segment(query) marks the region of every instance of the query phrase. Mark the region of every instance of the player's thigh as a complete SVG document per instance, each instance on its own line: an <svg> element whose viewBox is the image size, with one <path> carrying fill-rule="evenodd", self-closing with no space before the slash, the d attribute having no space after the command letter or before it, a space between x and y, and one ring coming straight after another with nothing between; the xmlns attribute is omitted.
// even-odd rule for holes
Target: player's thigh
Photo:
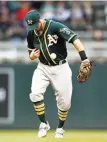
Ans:
<svg viewBox="0 0 107 142"><path fill-rule="evenodd" d="M61 70L59 74L58 73L57 78L55 82L55 89L56 91L55 92L57 97L58 97L62 98L66 100L67 99L71 99L72 93L72 72L68 64L67 64L62 68L61 69Z"/></svg>
<svg viewBox="0 0 107 142"><path fill-rule="evenodd" d="M49 84L50 83L48 78L44 73L42 70L37 68L34 72L33 75L32 79L31 90L33 94L43 94L46 90L46 89Z"/></svg>

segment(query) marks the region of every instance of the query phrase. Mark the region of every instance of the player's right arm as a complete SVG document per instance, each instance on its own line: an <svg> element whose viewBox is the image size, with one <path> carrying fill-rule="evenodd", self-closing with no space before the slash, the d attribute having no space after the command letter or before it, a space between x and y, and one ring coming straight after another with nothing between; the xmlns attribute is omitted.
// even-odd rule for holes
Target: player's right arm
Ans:
<svg viewBox="0 0 107 142"><path fill-rule="evenodd" d="M35 49L32 50L29 54L29 58L32 60L37 59L40 55L40 50L35 48ZM29 51L30 51L30 50L29 49Z"/></svg>
<svg viewBox="0 0 107 142"><path fill-rule="evenodd" d="M40 55L40 50L34 47L33 42L33 37L34 39L33 32L34 31L32 31L28 33L27 36L27 40L28 46L27 44L28 47L29 57L32 61L33 60L39 57Z"/></svg>

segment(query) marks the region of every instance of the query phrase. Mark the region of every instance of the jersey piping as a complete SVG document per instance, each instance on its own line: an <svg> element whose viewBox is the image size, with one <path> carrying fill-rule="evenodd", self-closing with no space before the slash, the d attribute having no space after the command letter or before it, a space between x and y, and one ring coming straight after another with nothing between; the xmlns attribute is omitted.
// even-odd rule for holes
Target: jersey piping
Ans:
<svg viewBox="0 0 107 142"><path fill-rule="evenodd" d="M44 34L44 39L47 51L48 54L50 58L54 64L57 64L54 59L51 58L50 54L46 41L46 34L49 28L50 24L52 21L51 19L46 30Z"/></svg>

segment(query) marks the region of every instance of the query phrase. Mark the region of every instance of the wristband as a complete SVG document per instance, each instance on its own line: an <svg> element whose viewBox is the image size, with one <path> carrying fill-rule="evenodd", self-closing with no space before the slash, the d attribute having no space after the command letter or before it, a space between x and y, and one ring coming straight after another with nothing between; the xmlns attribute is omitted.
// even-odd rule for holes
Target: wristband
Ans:
<svg viewBox="0 0 107 142"><path fill-rule="evenodd" d="M85 51L83 50L84 51L80 51L79 54L81 58L82 61L86 59L87 59L87 57Z"/></svg>

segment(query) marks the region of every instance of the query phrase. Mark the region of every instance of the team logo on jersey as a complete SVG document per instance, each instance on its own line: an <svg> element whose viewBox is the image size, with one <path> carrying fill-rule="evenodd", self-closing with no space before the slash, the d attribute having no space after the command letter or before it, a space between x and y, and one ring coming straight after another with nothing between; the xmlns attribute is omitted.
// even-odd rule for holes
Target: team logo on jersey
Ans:
<svg viewBox="0 0 107 142"><path fill-rule="evenodd" d="M70 30L66 28L61 28L60 31L61 32L65 33L69 35L70 34Z"/></svg>
<svg viewBox="0 0 107 142"><path fill-rule="evenodd" d="M56 35L52 35L48 34L47 37L49 41L48 46L48 47L54 44L57 44L58 36Z"/></svg>

